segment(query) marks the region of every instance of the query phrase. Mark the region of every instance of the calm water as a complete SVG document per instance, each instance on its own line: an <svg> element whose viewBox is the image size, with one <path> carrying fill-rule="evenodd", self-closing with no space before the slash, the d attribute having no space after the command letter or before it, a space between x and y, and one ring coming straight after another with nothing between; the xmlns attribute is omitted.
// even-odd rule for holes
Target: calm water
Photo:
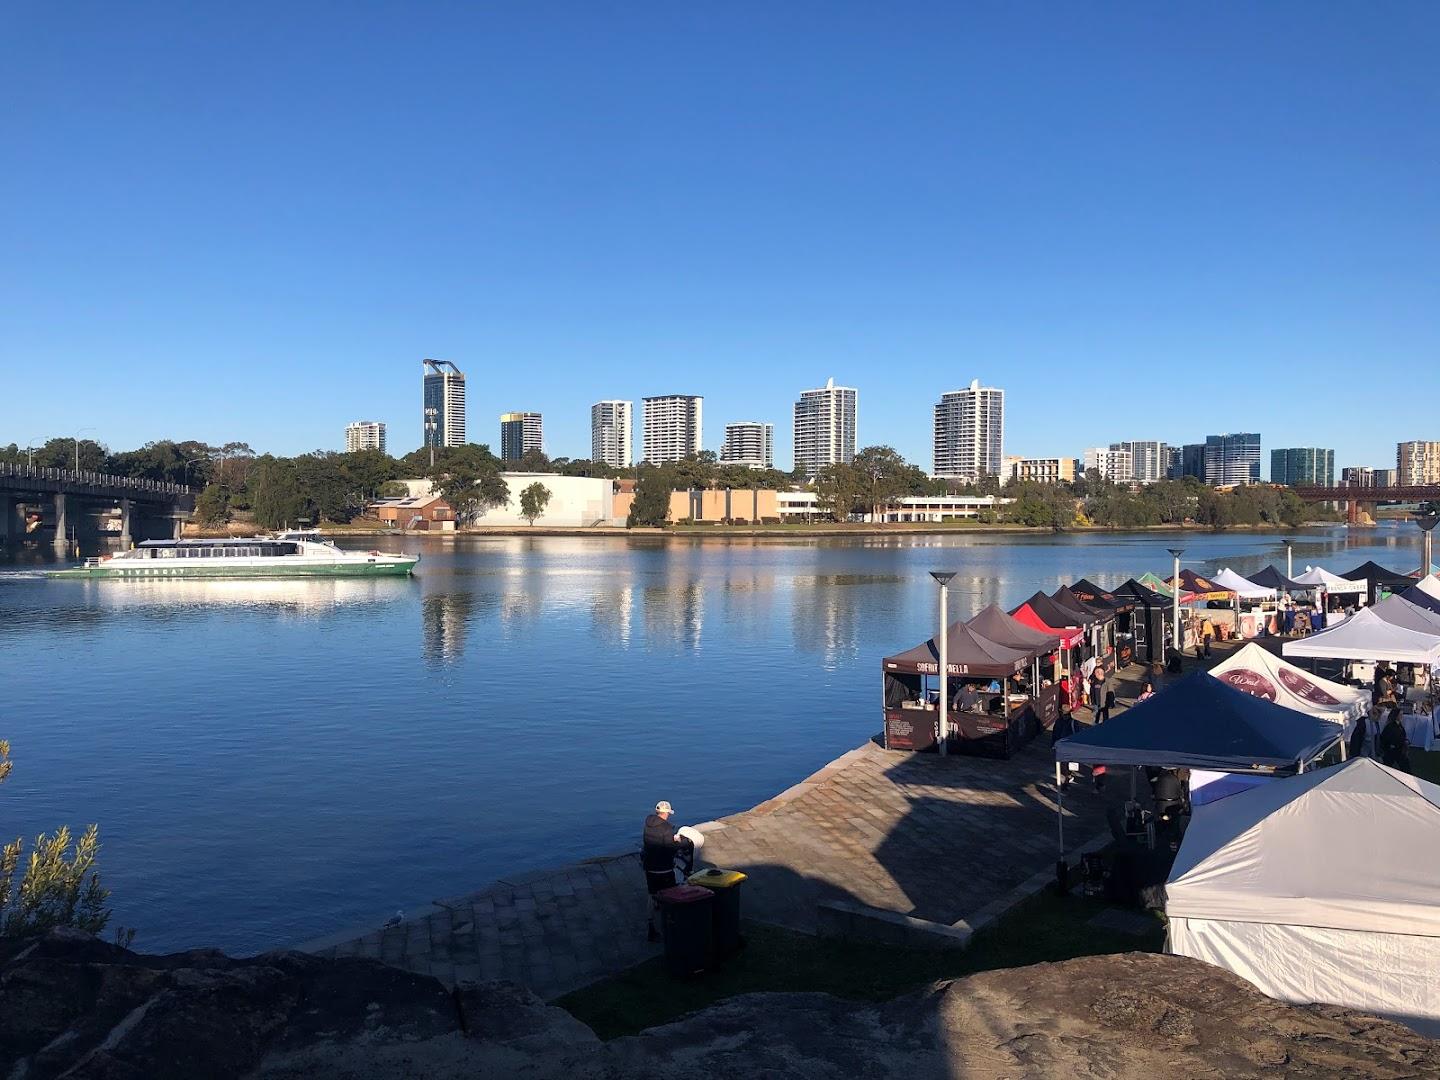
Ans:
<svg viewBox="0 0 1440 1080"><path fill-rule="evenodd" d="M101 823L104 871L119 924L140 928L139 945L156 951L210 943L241 953L288 945L477 888L503 874L632 847L645 811L660 797L673 801L680 821L699 822L751 806L792 784L878 730L879 658L928 637L936 614L930 568L956 569L951 614L964 615L993 600L1006 605L1084 575L1108 586L1149 569L1169 573L1165 536L1088 535L712 541L534 538L378 542L424 556L412 581L152 583L48 581L15 561L0 570L0 737L9 737L17 768L0 792L0 836L29 835L60 823ZM1417 529L1343 532L1304 533L1294 560L1342 571L1369 557L1400 570L1418 564ZM1227 564L1242 573L1285 558L1277 538L1239 535L1186 535L1187 565L1210 573Z"/></svg>

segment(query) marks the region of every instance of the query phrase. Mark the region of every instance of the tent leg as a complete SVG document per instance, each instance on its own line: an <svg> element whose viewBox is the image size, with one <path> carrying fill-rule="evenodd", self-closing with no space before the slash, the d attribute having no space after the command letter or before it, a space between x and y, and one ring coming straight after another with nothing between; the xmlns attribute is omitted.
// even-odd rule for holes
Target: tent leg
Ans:
<svg viewBox="0 0 1440 1080"><path fill-rule="evenodd" d="M1059 850L1059 856L1063 861L1065 852L1063 814L1063 785L1062 781L1063 769L1062 763L1057 761L1055 765L1055 771L1057 802L1057 815Z"/></svg>

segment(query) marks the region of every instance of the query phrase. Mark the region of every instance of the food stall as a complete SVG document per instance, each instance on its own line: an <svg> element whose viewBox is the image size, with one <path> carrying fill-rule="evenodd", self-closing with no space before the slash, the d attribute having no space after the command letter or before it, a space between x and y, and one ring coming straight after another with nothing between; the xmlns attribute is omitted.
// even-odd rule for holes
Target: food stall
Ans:
<svg viewBox="0 0 1440 1080"><path fill-rule="evenodd" d="M954 623L947 629L947 678L940 679L938 642L934 639L882 660L885 736L887 749L930 750L938 745L939 693L947 694L948 749L968 753L985 753L1008 757L1044 727L1045 697L1039 672L1041 659L1053 650L1053 637L1046 635L1043 646L1014 647L989 638L967 623Z"/></svg>
<svg viewBox="0 0 1440 1080"><path fill-rule="evenodd" d="M1235 627L1240 638L1248 640L1259 636L1277 610L1276 589L1257 584L1227 567L1221 570L1213 579L1215 583L1230 590L1234 598Z"/></svg>
<svg viewBox="0 0 1440 1080"><path fill-rule="evenodd" d="M1085 691L1079 676L1080 666L1089 655L1084 617L1069 609L1063 608L1043 592L1038 591L1009 614L1025 626L1056 636L1060 641L1054 681L1059 684L1063 678L1069 686L1069 696L1064 705L1072 710L1082 703Z"/></svg>
<svg viewBox="0 0 1440 1080"><path fill-rule="evenodd" d="M1134 598L1101 589L1087 579L1082 579L1067 587L1070 593L1092 608L1108 611L1113 619L1110 629L1116 669L1124 669L1135 659L1136 636L1133 615L1137 605Z"/></svg>

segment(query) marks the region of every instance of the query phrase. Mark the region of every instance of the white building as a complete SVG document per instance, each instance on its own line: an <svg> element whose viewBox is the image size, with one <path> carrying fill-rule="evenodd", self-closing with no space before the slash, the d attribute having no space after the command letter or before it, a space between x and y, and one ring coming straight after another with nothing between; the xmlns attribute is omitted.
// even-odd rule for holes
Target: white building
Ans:
<svg viewBox="0 0 1440 1080"><path fill-rule="evenodd" d="M973 481L984 475L1000 476L1003 467L1004 391L998 388L982 387L977 379L966 389L944 393L934 409L933 454L933 476Z"/></svg>
<svg viewBox="0 0 1440 1080"><path fill-rule="evenodd" d="M422 427L424 438L423 446L449 447L463 445L467 442L466 423L465 376L451 361L427 359L421 362L424 368Z"/></svg>
<svg viewBox="0 0 1440 1080"><path fill-rule="evenodd" d="M655 464L678 461L700 452L702 445L702 397L686 395L664 395L643 398L643 460Z"/></svg>
<svg viewBox="0 0 1440 1080"><path fill-rule="evenodd" d="M347 425L345 436L346 453L351 453L366 450L378 450L382 453L386 451L386 428L383 422L360 420Z"/></svg>
<svg viewBox="0 0 1440 1080"><path fill-rule="evenodd" d="M626 400L613 399L597 402L591 406L591 423L592 437L591 460L619 469L630 467L633 463L633 402Z"/></svg>
<svg viewBox="0 0 1440 1080"><path fill-rule="evenodd" d="M546 473L502 472L501 476L507 484L509 497L506 505L488 510L473 520L460 523L482 527L529 525L520 512L520 494L533 483L541 483L550 493L551 497L541 517L536 519L535 527L590 527L602 525L623 525L625 520L614 518L614 480L600 478L576 477ZM401 480L405 484L410 499L424 499L433 493L434 487L430 479Z"/></svg>
<svg viewBox="0 0 1440 1080"><path fill-rule="evenodd" d="M1116 484L1128 484L1134 481L1133 462L1130 451L1122 449L1092 447L1084 449L1083 458L1084 471L1087 477L1092 470L1097 471L1102 479Z"/></svg>
<svg viewBox="0 0 1440 1080"><path fill-rule="evenodd" d="M1440 482L1440 441L1408 441L1397 443L1397 461L1395 483L1408 486L1433 485Z"/></svg>
<svg viewBox="0 0 1440 1080"><path fill-rule="evenodd" d="M1169 447L1162 441L1130 441L1109 444L1110 451L1127 451L1131 457L1132 479L1141 484L1151 484L1167 477L1169 458Z"/></svg>
<svg viewBox="0 0 1440 1080"><path fill-rule="evenodd" d="M773 446L773 424L764 422L745 421L726 424L725 437L719 457L721 463L746 466L757 469L771 469L774 463Z"/></svg>
<svg viewBox="0 0 1440 1080"><path fill-rule="evenodd" d="M832 377L825 387L802 392L794 407L794 468L812 478L828 465L851 462L855 456L857 435L858 391L853 388L836 386Z"/></svg>
<svg viewBox="0 0 1440 1080"><path fill-rule="evenodd" d="M895 500L881 511L880 520L884 522L925 522L934 523L949 520L976 519L982 512L992 511L1014 501L1007 498L992 496L906 496ZM781 520L793 522L816 520L830 516L820 509L817 494L809 491L779 491L777 495L777 512ZM873 514L855 515L857 520L872 521Z"/></svg>

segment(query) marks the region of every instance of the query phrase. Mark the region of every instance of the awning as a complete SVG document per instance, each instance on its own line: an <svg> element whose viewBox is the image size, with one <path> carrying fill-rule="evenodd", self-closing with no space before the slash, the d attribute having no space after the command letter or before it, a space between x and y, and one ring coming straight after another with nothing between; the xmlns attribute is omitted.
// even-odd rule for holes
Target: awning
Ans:
<svg viewBox="0 0 1440 1080"><path fill-rule="evenodd" d="M1346 579L1358 581L1362 580L1367 582L1372 586L1377 586L1390 590L1399 590L1414 584L1416 579L1408 575L1392 571L1370 560L1339 576Z"/></svg>
<svg viewBox="0 0 1440 1080"><path fill-rule="evenodd" d="M1203 672L1195 672L1145 701L1139 703L1102 725L1094 726L1054 744L1055 761L1094 764L1200 768L1229 772L1267 772L1296 769L1300 763L1313 759L1342 736L1334 723L1251 696Z"/></svg>
<svg viewBox="0 0 1440 1080"><path fill-rule="evenodd" d="M1058 631L1067 628L1081 628L1096 621L1095 616L1085 614L1059 604L1052 598L1038 591L1017 608L1010 613L1028 625L1034 625L1021 614L1021 608L1029 607L1042 627Z"/></svg>
<svg viewBox="0 0 1440 1080"><path fill-rule="evenodd" d="M1287 657L1308 657L1366 661L1388 661L1422 664L1440 663L1440 637L1424 634L1388 623L1368 608L1362 609L1335 627L1302 638L1285 642L1281 651Z"/></svg>
<svg viewBox="0 0 1440 1080"><path fill-rule="evenodd" d="M1168 581L1151 572L1146 572L1138 579L1139 583L1169 599L1173 599L1174 591ZM1198 598L1182 589L1180 599L1181 605L1192 603Z"/></svg>
<svg viewBox="0 0 1440 1080"><path fill-rule="evenodd" d="M964 623L954 623L947 630L947 669L950 676L975 675L979 676L1002 677L1024 670L1039 650L1015 649L984 638ZM939 651L937 641L933 638L917 646L883 660L883 669L888 672L939 675Z"/></svg>
<svg viewBox="0 0 1440 1080"><path fill-rule="evenodd" d="M1118 614L1130 611L1136 606L1136 600L1132 597L1120 595L1116 592L1103 590L1088 580L1083 578L1068 587L1071 593L1087 605L1107 609Z"/></svg>
<svg viewBox="0 0 1440 1080"><path fill-rule="evenodd" d="M1170 608L1173 604L1173 595L1155 590L1131 577L1115 590L1116 595L1131 598L1138 604L1152 608Z"/></svg>
<svg viewBox="0 0 1440 1080"><path fill-rule="evenodd" d="M1101 605L1093 605L1086 602L1077 595L1067 586L1063 586L1051 595L1053 600L1062 606L1072 608L1088 616L1091 622L1107 622L1113 620L1115 616L1114 609Z"/></svg>
<svg viewBox="0 0 1440 1080"><path fill-rule="evenodd" d="M1052 653L1060 647L1060 634L1034 628L1007 614L995 604L991 604L969 621L969 627L984 638L1012 648L1023 649L1036 653Z"/></svg>
<svg viewBox="0 0 1440 1080"><path fill-rule="evenodd" d="M1189 602L1184 595L1189 594L1191 600L1227 600L1233 590L1226 589L1210 579L1206 578L1187 568L1180 571L1180 586L1182 594L1182 603ZM1174 582L1167 578L1166 584L1168 588L1174 589Z"/></svg>

